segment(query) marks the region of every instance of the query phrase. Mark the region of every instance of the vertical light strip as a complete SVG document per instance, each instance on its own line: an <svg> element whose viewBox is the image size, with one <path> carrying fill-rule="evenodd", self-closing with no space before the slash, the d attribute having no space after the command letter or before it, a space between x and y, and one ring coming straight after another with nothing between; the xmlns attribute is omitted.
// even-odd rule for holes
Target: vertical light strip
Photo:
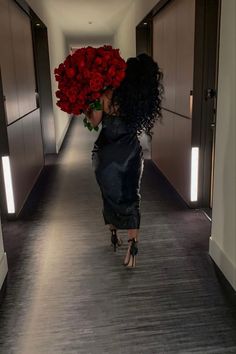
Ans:
<svg viewBox="0 0 236 354"><path fill-rule="evenodd" d="M3 173L4 177L5 190L7 203L7 207L8 213L15 213L15 207L13 191L12 180L9 156L2 156Z"/></svg>
<svg viewBox="0 0 236 354"><path fill-rule="evenodd" d="M197 147L192 147L191 162L191 201L193 202L198 200L198 176L199 158L199 148Z"/></svg>

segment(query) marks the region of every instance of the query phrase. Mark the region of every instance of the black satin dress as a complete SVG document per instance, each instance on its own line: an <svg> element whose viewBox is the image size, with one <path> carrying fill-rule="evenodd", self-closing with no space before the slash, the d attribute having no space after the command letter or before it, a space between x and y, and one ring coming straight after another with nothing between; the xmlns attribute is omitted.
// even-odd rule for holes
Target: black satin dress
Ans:
<svg viewBox="0 0 236 354"><path fill-rule="evenodd" d="M140 186L143 169L143 164L144 160L143 155L142 148L138 139L136 130L127 127L127 123L124 119L118 116L110 115L104 112L102 122L102 129L95 143L92 152L92 164L95 171L96 179L101 191L103 202L103 215L105 224L112 224L118 229L139 229L140 225L140 203L141 199L140 192Z"/></svg>

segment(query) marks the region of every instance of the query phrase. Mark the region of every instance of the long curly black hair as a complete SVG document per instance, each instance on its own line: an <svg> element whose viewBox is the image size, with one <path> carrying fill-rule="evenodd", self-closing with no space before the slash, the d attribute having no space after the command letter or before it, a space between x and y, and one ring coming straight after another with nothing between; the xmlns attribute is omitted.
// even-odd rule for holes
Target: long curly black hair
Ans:
<svg viewBox="0 0 236 354"><path fill-rule="evenodd" d="M163 89L162 82L162 74L157 63L152 58L152 57L146 54L141 54L136 57L132 57L127 60L126 76L119 87L114 90L112 98L112 105L118 107L119 114L126 119L130 127L136 129L139 136L143 131L144 132L151 136L152 132L152 129L156 120L161 116L161 101Z"/></svg>

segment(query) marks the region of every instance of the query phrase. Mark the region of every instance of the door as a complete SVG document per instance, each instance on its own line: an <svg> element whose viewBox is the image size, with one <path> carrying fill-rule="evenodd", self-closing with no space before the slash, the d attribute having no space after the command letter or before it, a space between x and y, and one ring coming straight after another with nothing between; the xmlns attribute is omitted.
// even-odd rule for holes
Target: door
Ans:
<svg viewBox="0 0 236 354"><path fill-rule="evenodd" d="M196 22L195 53L194 85L193 94L193 122L192 137L193 145L199 146L199 199L198 206L205 208L211 217L214 164L214 153L216 117L217 84L218 62L219 27L220 9L220 0L198 0L196 3Z"/></svg>

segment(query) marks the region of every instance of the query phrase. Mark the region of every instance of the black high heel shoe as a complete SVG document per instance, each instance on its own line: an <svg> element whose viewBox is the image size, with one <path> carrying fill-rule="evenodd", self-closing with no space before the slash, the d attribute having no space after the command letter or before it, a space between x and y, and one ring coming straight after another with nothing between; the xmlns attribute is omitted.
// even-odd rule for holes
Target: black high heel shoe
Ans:
<svg viewBox="0 0 236 354"><path fill-rule="evenodd" d="M112 229L110 230L111 232L111 242L114 248L114 252L116 252L117 245L119 248L122 244L122 240L117 236L116 229Z"/></svg>
<svg viewBox="0 0 236 354"><path fill-rule="evenodd" d="M130 239L127 241L132 243L131 244L128 251L129 251L129 256L128 261L123 263L125 267L135 267L136 265L136 256L138 252L138 248L137 245L138 241L134 238Z"/></svg>

